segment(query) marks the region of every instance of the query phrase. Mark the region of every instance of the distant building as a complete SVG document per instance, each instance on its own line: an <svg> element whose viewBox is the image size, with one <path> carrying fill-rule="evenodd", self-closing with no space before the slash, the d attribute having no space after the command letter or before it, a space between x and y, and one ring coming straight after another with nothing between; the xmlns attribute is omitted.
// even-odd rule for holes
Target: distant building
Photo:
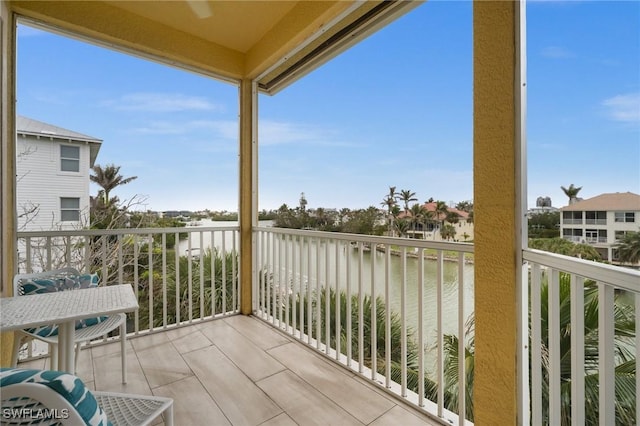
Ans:
<svg viewBox="0 0 640 426"><path fill-rule="evenodd" d="M527 213L530 218L533 214L550 213L559 211L558 208L552 206L552 202L550 197L546 196L541 196L536 199L536 206L529 209Z"/></svg>
<svg viewBox="0 0 640 426"><path fill-rule="evenodd" d="M18 215L18 231L29 231L74 229L89 226L90 188L90 171L94 164L103 140L18 115L16 124L17 134L17 160L16 164L17 182L16 191Z"/></svg>
<svg viewBox="0 0 640 426"><path fill-rule="evenodd" d="M602 194L592 198L581 200L560 209L562 213L560 225L562 238L578 243L584 243L592 245L600 254L605 261L616 261L617 257L614 246L627 232L638 232L640 225L640 195L629 192L625 193L610 193Z"/></svg>
<svg viewBox="0 0 640 426"><path fill-rule="evenodd" d="M455 235L451 240L462 242L474 240L474 229L473 220L467 212L451 207L446 207L449 214L456 218L457 222L453 223L447 221L447 214L442 214L438 217L433 216L430 222L424 227L418 223L415 230L411 229L407 233L418 238L439 241L443 240L441 236L440 227L444 224L449 224L453 226L455 230ZM428 211L435 212L437 202L428 202L422 205ZM407 216L403 211L398 217L410 216L410 212Z"/></svg>

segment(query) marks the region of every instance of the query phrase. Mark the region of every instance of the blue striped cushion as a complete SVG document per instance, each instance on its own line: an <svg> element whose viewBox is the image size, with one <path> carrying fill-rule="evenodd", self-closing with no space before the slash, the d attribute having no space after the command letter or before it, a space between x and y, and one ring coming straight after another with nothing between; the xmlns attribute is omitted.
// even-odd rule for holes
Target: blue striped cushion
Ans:
<svg viewBox="0 0 640 426"><path fill-rule="evenodd" d="M86 289L99 286L99 276L96 274L84 274L82 275L72 275L58 276L49 278L27 279L19 281L24 295L39 294L78 289ZM43 337L48 337L57 336L59 328L55 325L47 325L33 328L25 329L26 332ZM106 320L108 316L100 316L102 317L90 318L76 321L75 329L80 329L94 325Z"/></svg>
<svg viewBox="0 0 640 426"><path fill-rule="evenodd" d="M79 378L73 375L66 373L57 371L11 368L0 368L0 387L18 383L40 383L50 388L59 394L69 402L76 410L83 419L86 425L95 426L106 426L111 425L104 412L99 406L94 396ZM46 407L53 409L58 407Z"/></svg>

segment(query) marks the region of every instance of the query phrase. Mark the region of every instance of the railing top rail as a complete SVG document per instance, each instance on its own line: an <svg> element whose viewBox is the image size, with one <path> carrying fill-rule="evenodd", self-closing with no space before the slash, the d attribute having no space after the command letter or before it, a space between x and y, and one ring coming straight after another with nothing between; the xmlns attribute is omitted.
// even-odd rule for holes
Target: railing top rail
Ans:
<svg viewBox="0 0 640 426"><path fill-rule="evenodd" d="M441 250L455 251L467 253L474 253L474 247L472 243L433 241L403 238L393 237L384 237L367 235L320 231L302 230L285 228L267 227L259 227L253 227L254 232L268 232L276 234L292 235L325 239L331 239L352 242L362 242L374 244L381 244L398 246L402 247L421 248Z"/></svg>
<svg viewBox="0 0 640 426"><path fill-rule="evenodd" d="M125 234L136 234L140 235L168 233L185 233L219 231L238 231L240 226L236 226L214 227L182 227L160 228L129 228L107 229L58 230L52 231L20 231L16 234L18 238L55 237L86 236L120 235Z"/></svg>
<svg viewBox="0 0 640 426"><path fill-rule="evenodd" d="M585 278L612 285L616 287L637 293L640 293L640 271L629 268L625 268L603 263L594 262L563 255L547 252L540 250L527 248L523 250L523 260L530 262L535 263L580 276Z"/></svg>

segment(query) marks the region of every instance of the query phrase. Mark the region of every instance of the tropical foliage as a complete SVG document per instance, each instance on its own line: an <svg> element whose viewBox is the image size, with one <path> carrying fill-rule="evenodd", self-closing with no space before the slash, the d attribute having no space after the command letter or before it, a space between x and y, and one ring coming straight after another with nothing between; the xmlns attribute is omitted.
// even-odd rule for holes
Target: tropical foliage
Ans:
<svg viewBox="0 0 640 426"><path fill-rule="evenodd" d="M528 244L529 248L537 249L559 254L595 261L602 261L601 256L593 246L586 244L577 244L561 238L530 238Z"/></svg>
<svg viewBox="0 0 640 426"><path fill-rule="evenodd" d="M574 184L569 184L571 185L567 188L561 186L562 190L569 199L569 204L572 204L578 200L577 197L578 194L582 188L583 187L575 187Z"/></svg>
<svg viewBox="0 0 640 426"><path fill-rule="evenodd" d="M640 263L640 231L636 232L627 232L621 240L616 244L615 248L618 254L618 260L623 263L637 264Z"/></svg>
<svg viewBox="0 0 640 426"><path fill-rule="evenodd" d="M238 280L237 253L233 252L222 254L216 249L207 249L201 257L180 256L178 265L173 262L168 263L164 276L161 265L155 265L152 269L143 264L139 266L139 318L142 328L162 326L165 320L169 324L186 322L194 318L200 318L235 310L239 296L236 291ZM161 296L166 288L166 301ZM155 259L161 259L160 252ZM149 305L150 297L153 302Z"/></svg>

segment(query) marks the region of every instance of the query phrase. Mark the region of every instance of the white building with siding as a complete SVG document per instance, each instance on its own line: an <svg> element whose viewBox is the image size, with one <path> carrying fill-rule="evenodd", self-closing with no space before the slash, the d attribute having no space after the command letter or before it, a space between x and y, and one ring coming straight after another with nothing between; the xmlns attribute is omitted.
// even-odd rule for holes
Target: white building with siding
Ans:
<svg viewBox="0 0 640 426"><path fill-rule="evenodd" d="M90 187L90 171L93 166L103 140L18 115L16 124L17 136L17 186L16 190L18 221L18 231L29 231L77 229L89 226Z"/></svg>
<svg viewBox="0 0 640 426"><path fill-rule="evenodd" d="M640 195L629 192L624 193L605 193L592 198L578 201L565 207L561 208L561 220L560 225L562 238L578 243L584 243L592 245L600 254L603 260L613 261L617 260L614 245L629 232L638 232L640 228Z"/></svg>

